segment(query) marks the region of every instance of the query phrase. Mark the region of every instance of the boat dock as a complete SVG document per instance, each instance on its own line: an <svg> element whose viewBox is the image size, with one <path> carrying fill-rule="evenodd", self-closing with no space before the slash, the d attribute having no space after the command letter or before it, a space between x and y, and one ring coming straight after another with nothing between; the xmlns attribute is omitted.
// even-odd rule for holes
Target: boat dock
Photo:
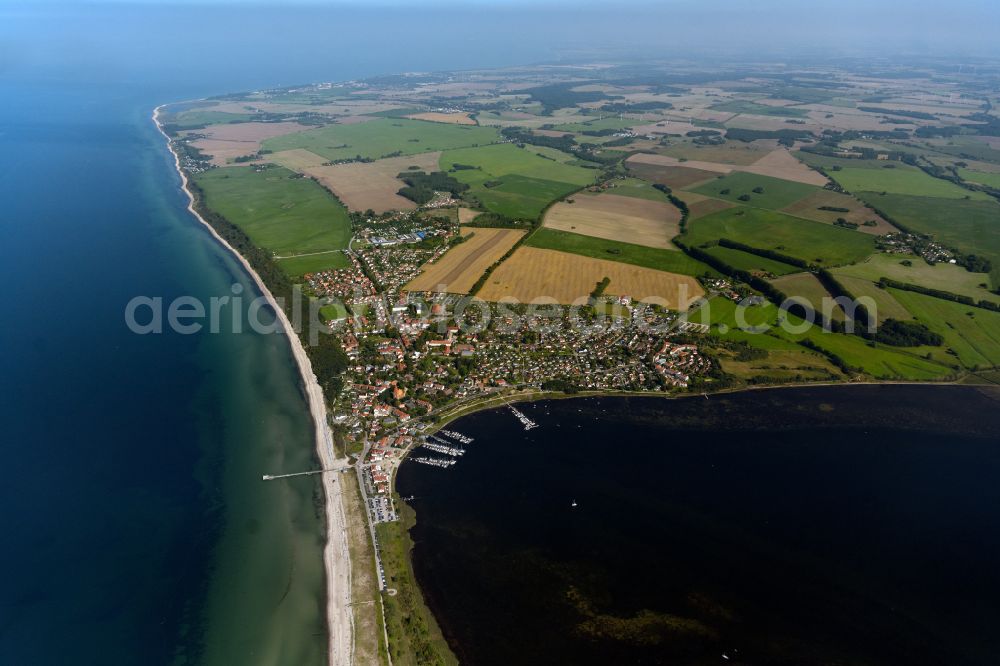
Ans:
<svg viewBox="0 0 1000 666"><path fill-rule="evenodd" d="M525 432L537 427L539 425L533 421L522 412L509 403L506 403L508 407L524 427Z"/></svg>
<svg viewBox="0 0 1000 666"><path fill-rule="evenodd" d="M320 474L328 472L344 472L352 468L350 465L340 467L307 471L274 475L270 475L266 474L262 476L262 481L268 481L286 478L301 476Z"/></svg>
<svg viewBox="0 0 1000 666"><path fill-rule="evenodd" d="M431 436L426 439L421 446L435 452L454 457L464 455L464 449L454 447L443 441L432 436Z"/></svg>
<svg viewBox="0 0 1000 666"><path fill-rule="evenodd" d="M474 441L474 439L452 430L441 430L440 433L455 440L462 444L469 444Z"/></svg>
<svg viewBox="0 0 1000 666"><path fill-rule="evenodd" d="M457 462L453 459L447 459L428 457L412 457L411 460L418 463L444 468L448 468Z"/></svg>

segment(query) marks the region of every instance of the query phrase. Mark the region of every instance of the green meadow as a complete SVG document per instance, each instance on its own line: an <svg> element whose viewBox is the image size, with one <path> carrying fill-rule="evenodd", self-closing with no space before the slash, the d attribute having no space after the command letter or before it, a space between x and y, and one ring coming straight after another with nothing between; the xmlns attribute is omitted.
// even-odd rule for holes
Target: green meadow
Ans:
<svg viewBox="0 0 1000 666"><path fill-rule="evenodd" d="M742 342L769 352L802 349L796 342L807 339L826 352L835 354L852 367L859 368L866 374L878 379L897 380L939 380L948 378L957 372L955 359L947 356L942 350L925 348L904 349L872 344L859 336L827 332L814 325L800 331L805 321L782 312L772 304L741 308L727 299L716 297L709 302L713 337ZM794 332L784 330L781 322L786 322L794 327ZM941 359L925 358L927 353L940 355ZM691 321L700 321L697 313L691 317Z"/></svg>
<svg viewBox="0 0 1000 666"><path fill-rule="evenodd" d="M522 149L513 144L499 144L486 146L443 151L440 161L441 170L449 171L457 164L476 167L455 170L452 174L458 180L471 186L469 193L479 199L487 209L513 218L534 219L552 202L594 181L596 172L549 157L541 157L532 145Z"/></svg>
<svg viewBox="0 0 1000 666"><path fill-rule="evenodd" d="M1000 313L994 312L908 291L889 289L893 297L915 316L917 320L944 337L945 345L953 350L963 365L968 369L1000 365Z"/></svg>
<svg viewBox="0 0 1000 666"><path fill-rule="evenodd" d="M654 201L667 202L668 200L664 193L654 188L651 183L637 178L627 178L623 180L616 180L614 188L607 190L607 193L615 195L624 196Z"/></svg>
<svg viewBox="0 0 1000 666"><path fill-rule="evenodd" d="M715 271L706 265L677 250L670 250L614 241L568 232L543 227L534 232L525 242L529 246L545 249L552 249L585 256L635 265L664 271L692 276L697 276L706 274L717 275Z"/></svg>
<svg viewBox="0 0 1000 666"><path fill-rule="evenodd" d="M985 299L1000 303L1000 297L980 285L990 283L990 275L983 273L973 273L960 266L944 263L931 265L922 259L913 255L875 254L863 262L838 268L831 271L836 275L863 279L877 283L883 276L894 280L972 297L976 300ZM909 266L902 264L909 261Z"/></svg>
<svg viewBox="0 0 1000 666"><path fill-rule="evenodd" d="M874 251L874 237L856 231L785 215L781 213L756 208L738 207L721 211L696 220L689 224L684 239L687 243L696 246L726 238L757 248L773 250L810 262L826 266L833 266L851 263L862 260Z"/></svg>
<svg viewBox="0 0 1000 666"><path fill-rule="evenodd" d="M349 263L341 250L298 256L291 256L276 259L277 263L289 276L295 277L328 269L346 267Z"/></svg>
<svg viewBox="0 0 1000 666"><path fill-rule="evenodd" d="M832 296L815 275L810 272L799 272L774 279L770 282L790 298L797 298L805 301L815 311L838 321L844 321L846 317L843 310L832 302Z"/></svg>
<svg viewBox="0 0 1000 666"><path fill-rule="evenodd" d="M980 184L996 189L1000 190L1000 173L990 173L961 168L957 171L963 180Z"/></svg>
<svg viewBox="0 0 1000 666"><path fill-rule="evenodd" d="M817 191L817 187L776 178L743 172L734 172L723 177L715 179L691 189L693 192L739 204L775 210L782 209ZM751 199L745 202L740 200L740 196L747 196ZM762 189L761 193L753 192L757 188Z"/></svg>
<svg viewBox="0 0 1000 666"><path fill-rule="evenodd" d="M707 253L723 261L734 268L750 272L761 271L779 276L803 271L801 268L739 250L720 246L715 246L704 249Z"/></svg>
<svg viewBox="0 0 1000 666"><path fill-rule="evenodd" d="M993 287L1000 286L1000 204L994 201L976 201L884 194L873 192L862 192L857 196L871 205L881 210L904 226L918 233L930 234L938 241L948 246L957 248L965 252L988 257L994 266L991 274Z"/></svg>
<svg viewBox="0 0 1000 666"><path fill-rule="evenodd" d="M292 149L305 149L332 161L353 158L357 156L374 159L398 153L406 155L478 145L487 145L499 139L497 129L470 125L457 125L399 118L377 118L366 122L354 124L333 124L318 128L272 138L261 143L264 148L275 152Z"/></svg>
<svg viewBox="0 0 1000 666"><path fill-rule="evenodd" d="M913 318L912 314L890 294L888 290L883 289L873 282L864 278L849 277L838 274L837 279L853 296L859 300L866 297L875 302L875 308L868 306L869 312L874 314L880 323L890 318L898 320L909 320Z"/></svg>
<svg viewBox="0 0 1000 666"><path fill-rule="evenodd" d="M197 128L214 124L226 124L250 121L256 118L255 114L239 114L199 109L183 112L171 118L167 118L166 122L180 129Z"/></svg>
<svg viewBox="0 0 1000 666"><path fill-rule="evenodd" d="M926 197L953 199L991 200L989 196L983 193L970 191L948 181L933 177L918 169L900 164L891 169L846 168L836 172L828 172L845 190L855 193L863 191Z"/></svg>
<svg viewBox="0 0 1000 666"><path fill-rule="evenodd" d="M950 363L942 357L927 359L926 354L934 355L934 350L922 347L914 348L900 348L870 343L859 336L832 333L828 333L817 327L813 327L803 336L793 336L802 339L808 339L823 350L837 355L852 367L859 368L866 374L879 379L920 381L927 380L942 380L954 376L959 370L952 359Z"/></svg>
<svg viewBox="0 0 1000 666"><path fill-rule="evenodd" d="M310 270L347 266L347 260L343 252L328 252L346 248L351 234L351 226L347 212L339 202L317 183L281 167L271 167L259 172L252 166L209 170L195 176L195 182L204 193L205 204L247 233L254 243L279 257L324 252L310 257L295 257L307 263ZM304 264L283 266L290 275L298 275L305 271L299 269Z"/></svg>

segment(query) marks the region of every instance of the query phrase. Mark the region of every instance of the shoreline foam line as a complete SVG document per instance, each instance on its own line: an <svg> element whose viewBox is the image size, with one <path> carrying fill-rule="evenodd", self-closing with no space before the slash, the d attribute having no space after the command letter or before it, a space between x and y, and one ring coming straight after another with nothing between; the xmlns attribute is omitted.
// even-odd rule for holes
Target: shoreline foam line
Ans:
<svg viewBox="0 0 1000 666"><path fill-rule="evenodd" d="M337 475L323 474L327 536L324 552L327 587L328 662L333 666L353 664L354 627L351 606L351 565L341 484L336 483ZM182 189L188 198L187 211L206 227L215 240L235 256L255 282L281 323L297 365L315 427L315 445L323 468L331 468L346 464L346 458L338 458L334 452L332 434L327 423L327 414L324 397L300 338L293 328L286 314L249 262L205 221L195 208L195 198L188 186L188 178L181 165L179 156L174 149L170 138L162 128L159 118L163 104L155 108L152 117L159 133L163 136L174 159L176 170L182 180Z"/></svg>

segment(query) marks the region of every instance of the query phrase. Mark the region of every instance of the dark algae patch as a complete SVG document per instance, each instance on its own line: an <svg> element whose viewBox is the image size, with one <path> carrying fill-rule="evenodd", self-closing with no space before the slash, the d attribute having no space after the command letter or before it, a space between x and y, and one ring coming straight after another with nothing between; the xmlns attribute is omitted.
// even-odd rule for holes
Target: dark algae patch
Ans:
<svg viewBox="0 0 1000 666"><path fill-rule="evenodd" d="M458 464L447 470L407 463L402 467L397 485L415 509L413 571L453 650L463 664L993 664L999 651L1000 583L994 563L1000 558L1000 412L995 391L977 388L896 385L780 389L668 401L652 398L576 399L530 403L519 407L541 427L526 433L506 409L474 414L450 426L475 438Z"/></svg>

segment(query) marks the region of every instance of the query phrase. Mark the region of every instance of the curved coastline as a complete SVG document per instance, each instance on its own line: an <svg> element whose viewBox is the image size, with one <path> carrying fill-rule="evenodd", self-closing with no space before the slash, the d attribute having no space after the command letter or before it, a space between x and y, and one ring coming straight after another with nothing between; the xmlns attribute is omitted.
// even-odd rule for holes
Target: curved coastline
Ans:
<svg viewBox="0 0 1000 666"><path fill-rule="evenodd" d="M336 481L336 475L321 474L324 490L327 537L323 555L327 585L328 662L333 666L353 663L353 615L351 611L351 563L347 539L346 522L341 486ZM348 463L346 457L338 457L334 450L332 434L328 425L326 405L323 394L301 341L287 316L261 278L246 259L222 237L196 210L194 196L188 186L188 177L181 166L180 159L160 122L160 114L165 104L154 108L152 119L158 131L163 137L174 159L175 168L182 181L182 189L188 198L187 211L208 230L212 237L235 257L254 281L275 313L289 342L301 379L315 427L314 436L316 450L324 470Z"/></svg>

